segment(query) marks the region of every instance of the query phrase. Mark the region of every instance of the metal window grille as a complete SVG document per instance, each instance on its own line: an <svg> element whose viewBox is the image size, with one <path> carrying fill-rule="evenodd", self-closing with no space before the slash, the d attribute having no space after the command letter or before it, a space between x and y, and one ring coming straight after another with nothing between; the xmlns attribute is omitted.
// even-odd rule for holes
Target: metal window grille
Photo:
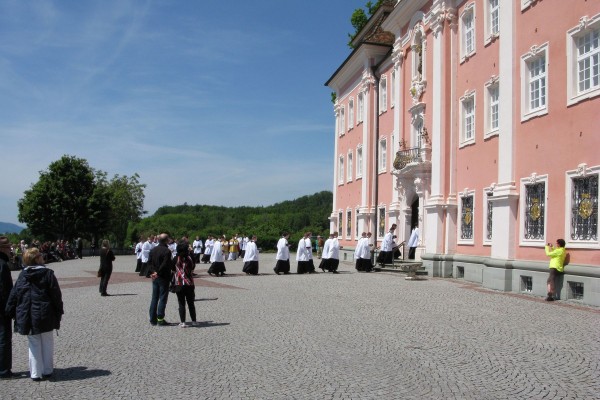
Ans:
<svg viewBox="0 0 600 400"><path fill-rule="evenodd" d="M521 276L521 291L524 292L531 293L533 285L532 284L532 277L530 276Z"/></svg>
<svg viewBox="0 0 600 400"><path fill-rule="evenodd" d="M351 230L352 224L352 220L351 222L352 217L352 213L351 211L347 211L347 218L346 231L346 235L349 239L351 237L352 229Z"/></svg>
<svg viewBox="0 0 600 400"><path fill-rule="evenodd" d="M543 182L525 186L526 192L525 206L524 235L525 239L534 240L544 240L545 222L545 183Z"/></svg>
<svg viewBox="0 0 600 400"><path fill-rule="evenodd" d="M378 231L379 229L378 236L380 237L384 237L385 235L385 208L380 208L379 211L379 218Z"/></svg>
<svg viewBox="0 0 600 400"><path fill-rule="evenodd" d="M461 239L473 239L473 196L461 197L462 206L461 209Z"/></svg>
<svg viewBox="0 0 600 400"><path fill-rule="evenodd" d="M489 200L489 196L488 195L487 206L487 220L486 233L486 237L489 241L490 240L492 239L493 215L493 203Z"/></svg>
<svg viewBox="0 0 600 400"><path fill-rule="evenodd" d="M578 241L596 241L598 230L598 174L585 177L577 178L573 178L572 182L571 205L571 239Z"/></svg>
<svg viewBox="0 0 600 400"><path fill-rule="evenodd" d="M569 281L568 283L569 287L569 295L570 293L569 299L579 300L583 300L584 294L584 284L581 282L573 282Z"/></svg>

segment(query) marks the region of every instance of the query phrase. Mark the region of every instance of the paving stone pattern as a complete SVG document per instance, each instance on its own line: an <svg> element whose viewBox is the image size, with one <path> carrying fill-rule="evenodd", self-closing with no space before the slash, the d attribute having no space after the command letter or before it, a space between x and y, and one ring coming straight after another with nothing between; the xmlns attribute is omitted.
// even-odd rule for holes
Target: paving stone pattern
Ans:
<svg viewBox="0 0 600 400"><path fill-rule="evenodd" d="M15 333L13 370L22 377L1 382L1 398L79 399L525 399L600 399L600 309L566 302L545 303L541 298L490 291L458 280L438 279L407 281L402 273L357 273L350 263L340 263L340 274L276 275L271 271L275 263L273 254L261 254L259 277L242 274L242 260L227 262L228 277L208 277L204 263L197 266L196 303L199 327L179 328L176 295L170 294L166 318L173 326L155 327L148 323L151 281L134 273L134 256L118 256L108 291L112 297L100 297L95 273L100 259L88 258L48 265L56 272L63 291L66 312L59 335L55 340L55 373L52 379L38 383L28 378L27 338Z"/></svg>

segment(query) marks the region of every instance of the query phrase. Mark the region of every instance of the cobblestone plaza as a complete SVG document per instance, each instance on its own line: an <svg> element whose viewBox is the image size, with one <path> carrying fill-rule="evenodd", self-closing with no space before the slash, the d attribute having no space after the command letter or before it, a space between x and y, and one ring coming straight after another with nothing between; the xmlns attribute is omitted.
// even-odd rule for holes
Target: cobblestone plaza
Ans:
<svg viewBox="0 0 600 400"><path fill-rule="evenodd" d="M340 274L274 275L274 255L261 254L259 277L242 274L242 261L226 262L228 275L222 278L208 277L204 263L197 266L196 303L199 326L180 329L175 295L170 295L166 317L171 326L155 327L147 322L151 290L150 281L134 273L135 257L118 255L108 291L111 297L99 297L96 274L99 258L88 258L48 265L57 272L66 309L59 336L55 338L55 372L52 379L38 383L28 378L27 338L16 334L13 339L13 371L21 376L2 382L2 398L103 399L567 399L600 399L600 309L567 302L545 303L542 298L492 291L458 280L431 278L420 281L406 281L403 274L389 272L357 273L350 263L340 263Z"/></svg>

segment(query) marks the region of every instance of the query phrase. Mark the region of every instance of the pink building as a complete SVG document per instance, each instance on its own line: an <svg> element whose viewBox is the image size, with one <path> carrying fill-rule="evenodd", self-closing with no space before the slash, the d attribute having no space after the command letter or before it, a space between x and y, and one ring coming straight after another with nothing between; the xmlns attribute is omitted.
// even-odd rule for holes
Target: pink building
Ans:
<svg viewBox="0 0 600 400"><path fill-rule="evenodd" d="M560 299L573 299L600 306L600 243L598 237L598 187L600 171L600 1L565 0L387 0L354 39L354 50L326 83L337 95L335 104L336 126L331 229L339 231L343 248L350 250L363 232L371 231L379 243L393 222L397 224L397 242L407 241L414 225L421 229L417 256L432 276L463 278L493 289L545 295L549 264L543 246L564 237L570 260L560 284Z"/></svg>

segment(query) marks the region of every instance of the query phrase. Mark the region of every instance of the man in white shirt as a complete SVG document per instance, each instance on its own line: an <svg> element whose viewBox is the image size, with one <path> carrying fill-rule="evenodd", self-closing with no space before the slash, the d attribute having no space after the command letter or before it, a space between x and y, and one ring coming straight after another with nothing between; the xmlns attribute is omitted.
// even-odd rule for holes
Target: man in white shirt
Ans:
<svg viewBox="0 0 600 400"><path fill-rule="evenodd" d="M392 225L388 232L384 237L380 249L380 253L377 260L380 265L389 264L393 264L393 253L395 245L394 241L395 237L394 232L396 228L396 224L392 224Z"/></svg>
<svg viewBox="0 0 600 400"><path fill-rule="evenodd" d="M327 262L325 266L326 269L333 273L338 273L337 271L339 264L339 251L341 247L339 243L338 236L338 232L333 232L330 237L325 243L323 251L323 258L327 257Z"/></svg>
<svg viewBox="0 0 600 400"><path fill-rule="evenodd" d="M139 273L141 271L142 267L142 249L144 242L145 241L143 236L141 236L139 241L136 245L135 248L136 260L137 262L135 272Z"/></svg>
<svg viewBox="0 0 600 400"><path fill-rule="evenodd" d="M194 261L195 263L199 263L200 261L200 257L202 253L202 248L203 244L198 235L196 238L192 244L194 257Z"/></svg>
<svg viewBox="0 0 600 400"><path fill-rule="evenodd" d="M211 257L211 253L214 245L214 240L212 235L209 235L206 240L205 242L205 246L204 253L201 260L205 264L209 262Z"/></svg>
<svg viewBox="0 0 600 400"><path fill-rule="evenodd" d="M259 267L259 251L256 244L257 237L253 234L251 241L247 243L246 252L243 259L244 263L244 266L242 271L249 275L258 275Z"/></svg>
<svg viewBox="0 0 600 400"><path fill-rule="evenodd" d="M311 232L306 232L303 237L299 240L297 252L296 259L298 263L297 270L297 274L302 274L310 272L310 262L308 261L312 259L312 253L311 249L310 238ZM308 240L308 248L307 245L307 238Z"/></svg>
<svg viewBox="0 0 600 400"><path fill-rule="evenodd" d="M150 235L147 239L142 246L141 258L142 260L142 267L139 273L140 276L144 276L150 279L150 275L149 260L150 252L154 246L153 245L154 239L154 235Z"/></svg>
<svg viewBox="0 0 600 400"><path fill-rule="evenodd" d="M321 251L321 259L322 259L320 264L319 267L324 273L326 269L327 270L329 271L330 256L329 257L330 248L332 244L333 237L333 233L330 233L328 239L324 242L323 247Z"/></svg>
<svg viewBox="0 0 600 400"><path fill-rule="evenodd" d="M406 245L410 248L409 249L408 259L413 260L415 259L416 248L417 248L419 242L419 238L420 234L418 226L415 226L412 230L410 237Z"/></svg>
<svg viewBox="0 0 600 400"><path fill-rule="evenodd" d="M223 243L229 243L225 240L225 236L223 235L220 240L215 240L213 246L210 257L211 265L208 271L209 275L220 276L224 276L226 270L224 262L225 258L224 254L222 250Z"/></svg>
<svg viewBox="0 0 600 400"><path fill-rule="evenodd" d="M276 265L274 268L274 271L278 276L280 273L289 274L290 269L289 256L289 246L288 241L289 237L289 233L284 232L279 240L277 244Z"/></svg>
<svg viewBox="0 0 600 400"><path fill-rule="evenodd" d="M362 232L361 237L358 241L355 250L354 254L354 258L356 261L355 266L356 270L361 272L365 271L365 254L367 254L367 257L370 257L370 253L369 248L367 237L365 232Z"/></svg>

